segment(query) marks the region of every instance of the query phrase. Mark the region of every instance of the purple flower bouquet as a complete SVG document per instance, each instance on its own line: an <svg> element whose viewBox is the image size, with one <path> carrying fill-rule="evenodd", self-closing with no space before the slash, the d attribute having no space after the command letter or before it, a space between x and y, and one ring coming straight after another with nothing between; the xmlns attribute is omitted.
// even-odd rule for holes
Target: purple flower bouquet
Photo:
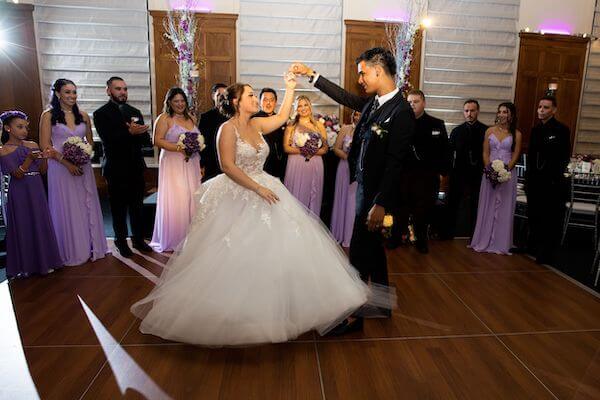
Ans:
<svg viewBox="0 0 600 400"><path fill-rule="evenodd" d="M71 137L67 138L63 145L63 155L64 159L77 166L81 166L89 163L93 154L93 149L91 145L87 143L81 138L76 136Z"/></svg>
<svg viewBox="0 0 600 400"><path fill-rule="evenodd" d="M184 149L185 153L185 161L188 162L191 157L196 153L200 153L205 147L205 142L203 136L197 132L188 131L184 133L180 134L179 139L177 144Z"/></svg>
<svg viewBox="0 0 600 400"><path fill-rule="evenodd" d="M310 158L314 156L322 146L321 134L314 132L305 132L307 133L298 134L296 137L295 144L299 148L301 156L304 156L306 162L310 161Z"/></svg>

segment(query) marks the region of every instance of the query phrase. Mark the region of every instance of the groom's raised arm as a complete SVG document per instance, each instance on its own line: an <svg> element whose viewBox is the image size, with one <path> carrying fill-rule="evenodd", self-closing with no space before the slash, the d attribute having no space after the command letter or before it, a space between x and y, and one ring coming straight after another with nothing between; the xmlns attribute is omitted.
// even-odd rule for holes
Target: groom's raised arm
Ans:
<svg viewBox="0 0 600 400"><path fill-rule="evenodd" d="M314 87L320 90L338 103L357 111L361 112L369 100L369 99L354 94L349 92L327 79L320 75L319 75L314 83Z"/></svg>

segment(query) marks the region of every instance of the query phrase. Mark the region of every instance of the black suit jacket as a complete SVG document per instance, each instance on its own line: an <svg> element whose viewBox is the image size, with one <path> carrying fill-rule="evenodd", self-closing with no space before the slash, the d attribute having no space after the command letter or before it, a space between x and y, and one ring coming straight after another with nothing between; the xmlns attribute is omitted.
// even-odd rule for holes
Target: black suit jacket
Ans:
<svg viewBox="0 0 600 400"><path fill-rule="evenodd" d="M202 114L201 114L198 127L205 140L206 147L201 153L201 164L205 170L203 180L203 182L221 173L221 170L219 165L217 149L217 138L216 138L219 127L229 119L220 113L217 108L214 108Z"/></svg>
<svg viewBox="0 0 600 400"><path fill-rule="evenodd" d="M484 166L483 163L483 144L488 126L476 120L473 124L464 123L454 128L451 133L449 142L450 152L453 163L453 173L461 178L470 179L477 181L481 179Z"/></svg>
<svg viewBox="0 0 600 400"><path fill-rule="evenodd" d="M264 134L263 136L270 149L269 155L265 163L264 168L265 172L277 177L283 178L285 172L285 168L287 157L283 147L283 143L284 135L287 124L283 124L282 126L270 133ZM270 115L263 111L260 111L252 117L269 117Z"/></svg>
<svg viewBox="0 0 600 400"><path fill-rule="evenodd" d="M421 117L416 120L416 131L413 150L415 160L413 164L414 168L431 171L442 175L446 175L450 167L450 156L448 144L448 136L444 121L430 115L425 112Z"/></svg>
<svg viewBox="0 0 600 400"><path fill-rule="evenodd" d="M376 124L386 131L380 136L373 132L366 149L363 161L363 167L362 190L363 198L356 213L365 213L375 204L382 206L387 210L392 210L397 208L399 200L397 194L402 172L410 156L415 132L415 119L414 114L408 103L400 92L380 107L367 119L367 114L373 103L375 97L366 98L349 93L337 85L320 75L314 86L319 89L340 104L362 112L361 118L354 131L354 136L348 159L351 172L351 180L355 180L360 151L362 136L365 130L370 129Z"/></svg>
<svg viewBox="0 0 600 400"><path fill-rule="evenodd" d="M102 167L103 175L109 179L123 177L140 176L146 167L143 156L142 147L150 142L149 134L131 135L126 124L130 122L132 117L138 118L137 124L144 124L143 116L139 110L127 104L119 104L109 101L93 113L94 124L102 142L104 153L102 161Z"/></svg>
<svg viewBox="0 0 600 400"><path fill-rule="evenodd" d="M539 123L532 129L529 144L526 171L527 180L529 185L531 180L538 181L542 181L542 183L558 183L564 180L564 174L570 159L571 151L570 131L568 127L553 118L545 123Z"/></svg>

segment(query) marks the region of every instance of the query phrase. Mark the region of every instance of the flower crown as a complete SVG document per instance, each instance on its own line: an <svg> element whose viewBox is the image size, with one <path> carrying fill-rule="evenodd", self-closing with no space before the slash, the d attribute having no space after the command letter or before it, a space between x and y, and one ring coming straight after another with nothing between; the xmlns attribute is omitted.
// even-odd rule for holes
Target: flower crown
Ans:
<svg viewBox="0 0 600 400"><path fill-rule="evenodd" d="M28 116L23 112L18 110L10 110L0 114L0 123L4 123L7 119L12 118L20 118L26 120L28 120Z"/></svg>

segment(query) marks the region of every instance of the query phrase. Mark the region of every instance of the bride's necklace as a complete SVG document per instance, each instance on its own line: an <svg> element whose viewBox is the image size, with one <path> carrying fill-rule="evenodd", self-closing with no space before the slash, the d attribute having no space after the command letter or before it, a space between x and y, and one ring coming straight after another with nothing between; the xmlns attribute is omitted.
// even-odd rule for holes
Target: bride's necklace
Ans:
<svg viewBox="0 0 600 400"><path fill-rule="evenodd" d="M73 111L71 110L66 109L62 108L61 108L63 112L68 113L73 113Z"/></svg>

